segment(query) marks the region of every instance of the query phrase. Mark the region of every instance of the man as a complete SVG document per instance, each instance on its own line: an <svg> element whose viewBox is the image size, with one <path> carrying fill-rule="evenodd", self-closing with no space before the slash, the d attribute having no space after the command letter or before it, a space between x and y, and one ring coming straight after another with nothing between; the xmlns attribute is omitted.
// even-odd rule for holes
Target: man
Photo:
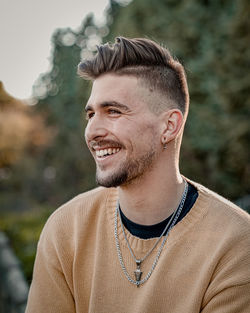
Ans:
<svg viewBox="0 0 250 313"><path fill-rule="evenodd" d="M83 61L79 66L79 75L93 81L92 91L86 107L88 124L85 133L86 142L96 162L96 178L99 185L103 186L78 196L54 212L46 224L39 241L34 273L27 309L28 313L65 313L77 312L108 313L158 313L162 312L179 313L250 313L250 216L225 199L181 175L179 169L179 155L183 131L188 112L189 100L187 85L183 66L169 54L168 50L147 39L130 39L119 37L114 45L100 45L94 59Z"/></svg>

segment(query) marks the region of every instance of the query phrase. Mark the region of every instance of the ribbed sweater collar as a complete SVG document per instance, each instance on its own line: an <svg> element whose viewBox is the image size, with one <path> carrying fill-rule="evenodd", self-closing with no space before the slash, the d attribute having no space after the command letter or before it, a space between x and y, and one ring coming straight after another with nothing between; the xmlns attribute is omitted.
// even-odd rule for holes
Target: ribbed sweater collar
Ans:
<svg viewBox="0 0 250 313"><path fill-rule="evenodd" d="M209 207L208 202L208 190L204 187L186 178L185 178L188 182L192 184L197 188L198 192L198 197L195 203L192 208L189 212L170 232L167 241L167 246L172 245L188 232L191 229L205 216ZM108 219L107 219L110 224L109 227L110 231L114 233L115 216L115 212L118 200L118 189L114 188L110 188L106 201L105 208L107 215ZM148 250L157 239L156 238L148 239L141 239L127 232L127 237L132 248L133 249L147 252ZM121 245L127 245L123 235L120 223L118 221L118 234Z"/></svg>

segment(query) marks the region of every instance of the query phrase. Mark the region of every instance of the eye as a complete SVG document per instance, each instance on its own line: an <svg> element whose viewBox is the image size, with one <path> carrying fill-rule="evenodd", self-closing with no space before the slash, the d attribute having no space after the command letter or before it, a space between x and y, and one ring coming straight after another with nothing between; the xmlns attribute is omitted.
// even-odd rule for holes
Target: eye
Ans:
<svg viewBox="0 0 250 313"><path fill-rule="evenodd" d="M110 108L108 111L109 114L114 115L118 115L122 113L120 111L116 109Z"/></svg>
<svg viewBox="0 0 250 313"><path fill-rule="evenodd" d="M86 120L90 120L94 115L94 112L90 111L86 113Z"/></svg>

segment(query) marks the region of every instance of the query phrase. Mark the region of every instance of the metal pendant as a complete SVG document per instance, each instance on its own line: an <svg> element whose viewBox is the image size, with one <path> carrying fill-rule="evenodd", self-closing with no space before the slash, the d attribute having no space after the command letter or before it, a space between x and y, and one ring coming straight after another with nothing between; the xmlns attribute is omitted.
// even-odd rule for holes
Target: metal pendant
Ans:
<svg viewBox="0 0 250 313"><path fill-rule="evenodd" d="M136 281L138 282L137 287L141 286L140 285L139 283L141 279L142 273L143 273L140 268L141 264L141 261L140 260L136 260L137 269L134 271Z"/></svg>

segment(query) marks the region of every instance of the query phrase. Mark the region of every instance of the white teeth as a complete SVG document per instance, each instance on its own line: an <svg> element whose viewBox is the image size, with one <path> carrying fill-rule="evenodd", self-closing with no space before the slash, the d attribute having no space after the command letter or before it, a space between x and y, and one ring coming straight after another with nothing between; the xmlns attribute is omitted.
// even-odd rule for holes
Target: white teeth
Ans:
<svg viewBox="0 0 250 313"><path fill-rule="evenodd" d="M107 155L111 155L116 153L120 151L120 148L107 148L109 149L97 150L96 151L96 156L98 157L102 157Z"/></svg>

